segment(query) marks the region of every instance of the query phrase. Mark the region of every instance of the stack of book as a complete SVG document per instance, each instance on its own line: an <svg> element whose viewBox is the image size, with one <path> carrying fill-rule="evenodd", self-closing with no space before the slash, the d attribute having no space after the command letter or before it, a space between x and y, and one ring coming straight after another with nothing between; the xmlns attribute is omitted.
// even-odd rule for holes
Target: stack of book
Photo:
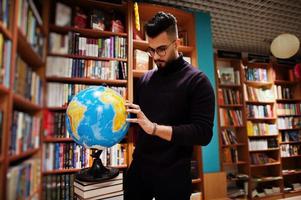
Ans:
<svg viewBox="0 0 301 200"><path fill-rule="evenodd" d="M91 200L110 199L123 199L123 173L120 173L118 176L112 179L101 182L86 182L80 181L76 179L74 183L74 190L75 196L79 199Z"/></svg>

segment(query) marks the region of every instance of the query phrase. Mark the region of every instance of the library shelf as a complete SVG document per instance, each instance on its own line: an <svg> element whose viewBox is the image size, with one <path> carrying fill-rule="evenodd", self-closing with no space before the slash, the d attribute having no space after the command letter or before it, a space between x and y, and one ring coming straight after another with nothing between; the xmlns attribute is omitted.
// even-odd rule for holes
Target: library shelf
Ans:
<svg viewBox="0 0 301 200"><path fill-rule="evenodd" d="M235 144L223 145L220 146L223 148L233 147L244 146L247 144L245 143L239 143Z"/></svg>
<svg viewBox="0 0 301 200"><path fill-rule="evenodd" d="M301 130L301 127L297 128L293 128L281 129L277 129L280 131L288 131Z"/></svg>
<svg viewBox="0 0 301 200"><path fill-rule="evenodd" d="M281 142L278 144L297 144L301 143L301 141L290 141L286 142Z"/></svg>
<svg viewBox="0 0 301 200"><path fill-rule="evenodd" d="M29 64L29 66L35 68L40 67L44 65L42 58L34 51L31 45L27 42L27 38L24 36L20 30L18 30L18 40L17 45L18 51L20 55L25 62Z"/></svg>
<svg viewBox="0 0 301 200"><path fill-rule="evenodd" d="M280 162L273 162L273 163L259 164L251 164L250 166L251 168L264 167L276 165L280 165Z"/></svg>
<svg viewBox="0 0 301 200"><path fill-rule="evenodd" d="M282 102L284 103L289 102L287 103L292 102L301 102L301 99L276 99L277 102L281 103Z"/></svg>
<svg viewBox="0 0 301 200"><path fill-rule="evenodd" d="M278 119L274 117L270 117L256 118L252 118L248 117L247 120L254 121L272 121Z"/></svg>
<svg viewBox="0 0 301 200"><path fill-rule="evenodd" d="M230 125L228 126L222 126L219 128L224 129L228 129L235 128L233 129L238 128L245 128L245 126L238 126Z"/></svg>
<svg viewBox="0 0 301 200"><path fill-rule="evenodd" d="M12 39L12 35L10 31L5 27L2 21L0 21L0 31L4 36L5 38L11 40Z"/></svg>
<svg viewBox="0 0 301 200"><path fill-rule="evenodd" d="M126 33L118 33L107 31L103 31L94 29L84 28L79 28L70 26L66 26L62 27L63 26L57 26L53 24L49 25L50 32L62 33L75 32L79 33L83 36L87 37L91 37L95 38L104 37L116 36L121 37L127 37L128 34Z"/></svg>
<svg viewBox="0 0 301 200"><path fill-rule="evenodd" d="M203 181L199 178L195 179L192 179L192 184L201 183Z"/></svg>
<svg viewBox="0 0 301 200"><path fill-rule="evenodd" d="M96 79L84 78L80 78L60 77L56 77L52 76L54 77L46 77L46 79L48 82L52 82L69 83L81 84L85 84L94 85L92 84L99 85L104 84L118 86L126 86L127 84L127 80L108 80Z"/></svg>
<svg viewBox="0 0 301 200"><path fill-rule="evenodd" d="M150 70L139 70L133 69L133 77L136 78L140 78L141 77L149 71Z"/></svg>
<svg viewBox="0 0 301 200"><path fill-rule="evenodd" d="M244 161L238 161L236 162L223 162L223 165L244 165L248 163Z"/></svg>
<svg viewBox="0 0 301 200"><path fill-rule="evenodd" d="M0 156L0 163L2 163L4 159L3 156Z"/></svg>
<svg viewBox="0 0 301 200"><path fill-rule="evenodd" d="M249 150L250 153L263 152L276 151L280 150L280 148L268 148L270 149L256 150Z"/></svg>
<svg viewBox="0 0 301 200"><path fill-rule="evenodd" d="M286 198L291 197L293 197L301 195L301 190L292 190L294 191L290 191L284 192L284 194Z"/></svg>
<svg viewBox="0 0 301 200"><path fill-rule="evenodd" d="M298 171L290 172L283 172L282 175L285 176L289 176L294 175L301 174L301 170L296 170Z"/></svg>
<svg viewBox="0 0 301 200"><path fill-rule="evenodd" d="M146 51L149 46L148 47L148 42L144 40L138 40L134 39L133 42L134 49L139 49L145 51ZM190 46L184 46L180 45L178 48L178 51L183 53L184 54L189 54L193 52L194 51L194 47Z"/></svg>
<svg viewBox="0 0 301 200"><path fill-rule="evenodd" d="M257 87L270 87L274 84L272 82L258 81L245 81L245 84L250 86Z"/></svg>
<svg viewBox="0 0 301 200"><path fill-rule="evenodd" d="M48 53L48 56L58 57L62 57L76 59L92 60L103 61L116 61L127 62L127 59L123 58L117 58L103 57L87 56L80 55L68 54L52 53Z"/></svg>
<svg viewBox="0 0 301 200"><path fill-rule="evenodd" d="M279 181L283 179L284 178L280 176L276 176L274 177L267 177L255 178L251 178L252 182L258 182L256 183L264 182L268 182Z"/></svg>
<svg viewBox="0 0 301 200"><path fill-rule="evenodd" d="M278 85L294 85L298 84L298 81L294 81L282 80L275 80L274 83Z"/></svg>
<svg viewBox="0 0 301 200"><path fill-rule="evenodd" d="M38 151L39 153L40 148L36 148L38 149L30 149L17 155L9 156L9 162L12 163L28 157L30 157L37 153Z"/></svg>
<svg viewBox="0 0 301 200"><path fill-rule="evenodd" d="M241 87L241 85L233 84L219 84L219 87L224 88L235 88L240 89Z"/></svg>
<svg viewBox="0 0 301 200"><path fill-rule="evenodd" d="M219 107L224 108L241 108L244 106L241 104L225 104L223 105L219 105Z"/></svg>
<svg viewBox="0 0 301 200"><path fill-rule="evenodd" d="M278 137L278 135L250 135L247 137L252 138L260 138L273 137Z"/></svg>
<svg viewBox="0 0 301 200"><path fill-rule="evenodd" d="M282 115L278 115L278 117L301 117L301 114L280 114Z"/></svg>
<svg viewBox="0 0 301 200"><path fill-rule="evenodd" d="M42 141L46 143L54 143L65 142L63 143L68 142L73 142L75 141L71 138L65 138L51 137L47 136L49 137L44 137Z"/></svg>
<svg viewBox="0 0 301 200"><path fill-rule="evenodd" d="M0 84L0 94L8 94L10 90L2 84Z"/></svg>
<svg viewBox="0 0 301 200"><path fill-rule="evenodd" d="M65 112L67 108L67 106L63 106L59 107L48 107L44 108L52 112Z"/></svg>
<svg viewBox="0 0 301 200"><path fill-rule="evenodd" d="M32 112L36 112L41 110L43 108L38 105L33 103L29 100L25 98L18 94L15 94L14 92L13 97L14 106L18 108L22 108L22 110L24 110Z"/></svg>
<svg viewBox="0 0 301 200"><path fill-rule="evenodd" d="M274 104L274 102L272 101L248 101L250 100L246 101L245 100L246 104L253 104L257 105L266 104Z"/></svg>
<svg viewBox="0 0 301 200"><path fill-rule="evenodd" d="M301 155L293 155L291 156L286 156L280 157L283 159L296 158L301 158Z"/></svg>

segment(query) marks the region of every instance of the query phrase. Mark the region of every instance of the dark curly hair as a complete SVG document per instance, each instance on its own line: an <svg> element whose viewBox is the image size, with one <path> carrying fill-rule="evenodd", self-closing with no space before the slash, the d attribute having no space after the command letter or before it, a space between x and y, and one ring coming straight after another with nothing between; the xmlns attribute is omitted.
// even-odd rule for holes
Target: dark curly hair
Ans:
<svg viewBox="0 0 301 200"><path fill-rule="evenodd" d="M154 17L145 24L144 28L148 37L153 38L157 36L161 33L165 31L168 35L169 37L173 38L177 38L178 33L177 26L177 21L175 17L172 14L163 12L158 12Z"/></svg>

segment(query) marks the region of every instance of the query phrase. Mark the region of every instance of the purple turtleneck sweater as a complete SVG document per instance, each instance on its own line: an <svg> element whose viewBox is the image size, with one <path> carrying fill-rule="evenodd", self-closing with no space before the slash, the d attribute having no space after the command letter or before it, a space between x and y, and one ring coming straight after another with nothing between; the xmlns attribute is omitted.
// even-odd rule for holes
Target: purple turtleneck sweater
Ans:
<svg viewBox="0 0 301 200"><path fill-rule="evenodd" d="M180 56L160 70L155 69L144 75L138 82L136 86L135 97L135 103L139 105L141 109L149 120L160 125L172 126L172 137L171 141L167 141L156 136L152 136L147 134L139 127L133 159L144 165L169 166L180 164L190 164L193 149L193 145L207 145L210 141L212 137L212 130L213 126L215 101L213 89L207 77L204 73L193 67Z"/></svg>

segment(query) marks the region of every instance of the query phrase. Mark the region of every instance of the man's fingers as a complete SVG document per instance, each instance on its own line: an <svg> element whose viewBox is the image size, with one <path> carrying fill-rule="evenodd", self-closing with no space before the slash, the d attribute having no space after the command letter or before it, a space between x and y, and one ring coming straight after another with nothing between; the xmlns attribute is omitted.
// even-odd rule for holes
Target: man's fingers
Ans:
<svg viewBox="0 0 301 200"><path fill-rule="evenodd" d="M134 109L127 109L126 111L130 113L137 114L141 111L140 110Z"/></svg>
<svg viewBox="0 0 301 200"><path fill-rule="evenodd" d="M138 123L138 119L136 118L127 118L126 121L132 123Z"/></svg>
<svg viewBox="0 0 301 200"><path fill-rule="evenodd" d="M125 106L130 107L136 109L140 109L140 106L129 102L127 102L126 101Z"/></svg>

